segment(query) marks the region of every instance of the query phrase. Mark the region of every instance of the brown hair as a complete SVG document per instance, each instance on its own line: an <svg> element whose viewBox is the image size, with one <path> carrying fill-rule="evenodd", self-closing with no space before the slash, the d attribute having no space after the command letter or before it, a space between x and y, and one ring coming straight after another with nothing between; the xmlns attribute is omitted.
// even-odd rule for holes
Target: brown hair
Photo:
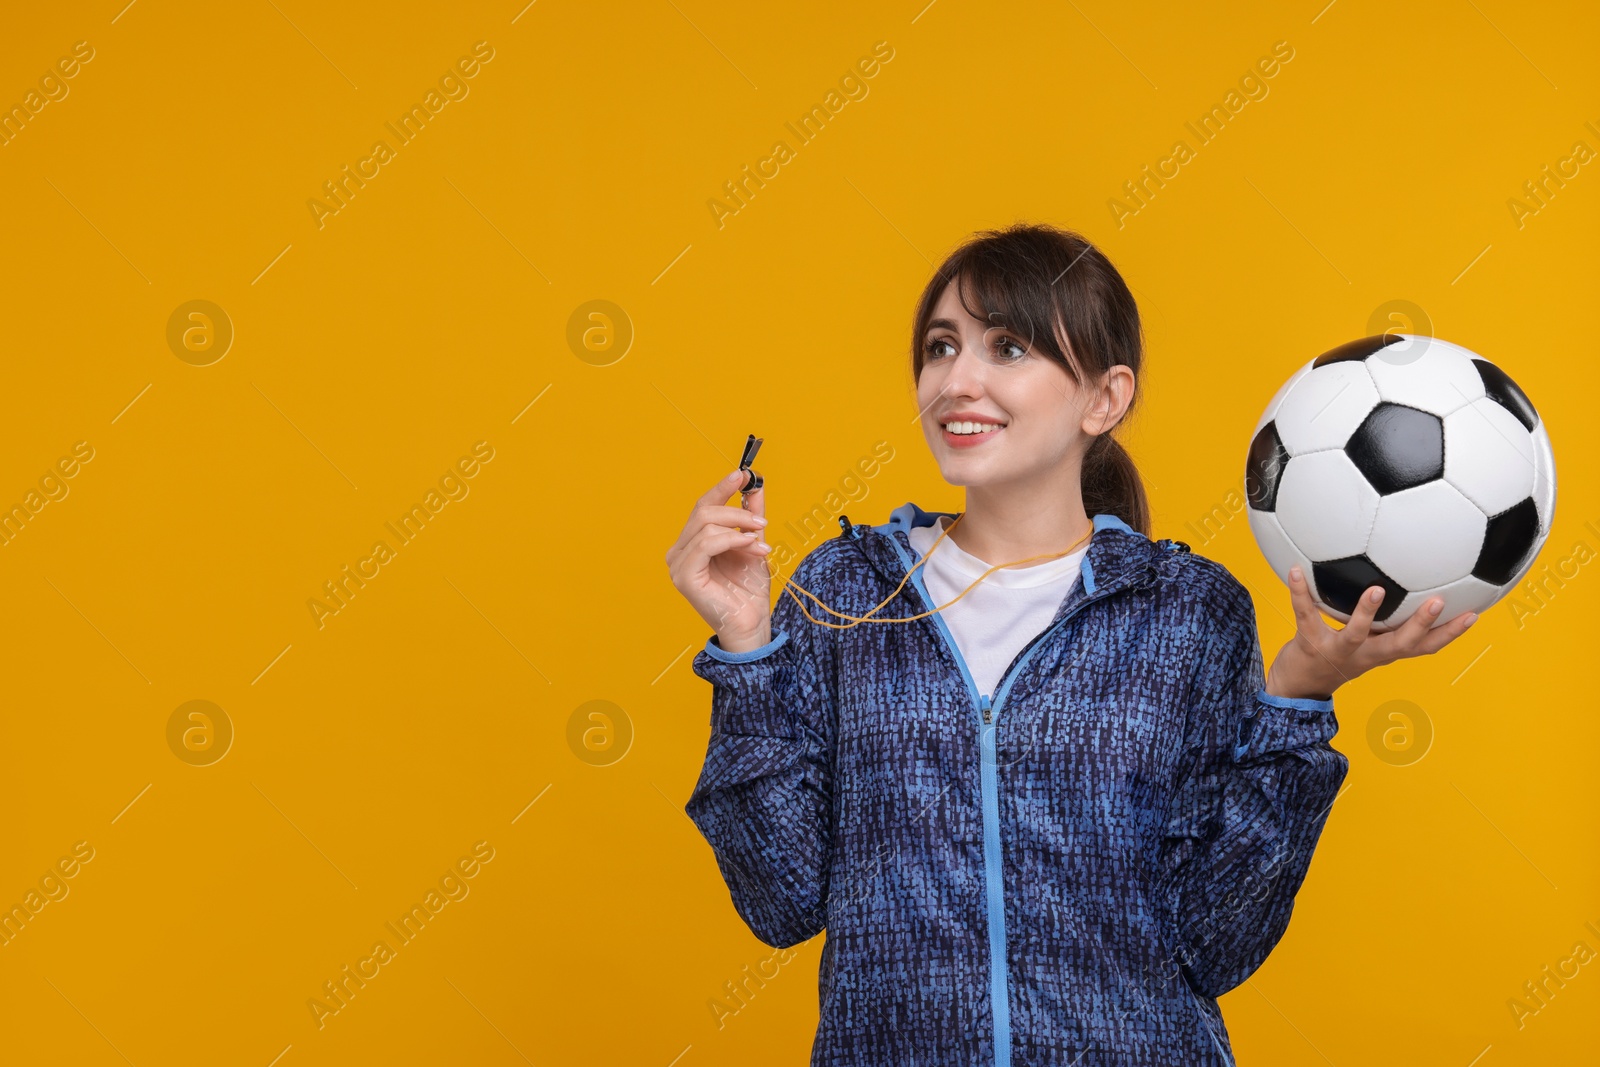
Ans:
<svg viewBox="0 0 1600 1067"><path fill-rule="evenodd" d="M1028 347L1063 365L1076 383L1098 379L1114 365L1127 365L1135 375L1135 391L1127 413L1136 405L1143 350L1142 330L1135 300L1120 274L1102 252L1079 234L1044 224L1015 224L1003 230L987 230L974 235L948 256L925 287L915 311L911 346L913 378L919 380L924 361L922 341L936 304L951 281L959 281L957 292L969 314L1028 339ZM1150 511L1142 480L1130 455L1108 430L1098 435L1084 456L1080 490L1087 515L1111 513L1147 537L1151 536ZM1059 338L1066 336L1069 350L1063 351ZM969 295L977 300L978 310L967 303Z"/></svg>

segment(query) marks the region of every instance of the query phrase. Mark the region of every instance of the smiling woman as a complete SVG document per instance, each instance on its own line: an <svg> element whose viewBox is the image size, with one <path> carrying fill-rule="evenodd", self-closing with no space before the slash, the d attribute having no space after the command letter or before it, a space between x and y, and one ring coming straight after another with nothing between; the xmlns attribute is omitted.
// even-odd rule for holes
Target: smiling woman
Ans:
<svg viewBox="0 0 1600 1067"><path fill-rule="evenodd" d="M1170 539L1151 540L1149 505L1134 461L1111 434L1134 406L1144 349L1138 307L1117 269L1084 237L1040 224L980 233L951 253L927 284L914 313L911 353L921 427L945 481L966 491L959 514L904 504L879 525L849 522L800 561L769 616L771 573L761 533L770 481L746 495L745 508L726 506L743 474L726 477L702 496L667 558L674 584L716 630L692 665L712 685L711 731L702 772L685 809L710 844L739 916L767 945L789 948L825 931L812 1066L937 1061L968 1064L1111 1062L1163 1067L1232 1067L1232 1053L1217 998L1252 975L1280 940L1349 761L1328 743L1339 728L1331 698L1309 696L1304 650L1277 661L1297 663L1268 691L1251 594L1224 566ZM1349 643L1330 644L1311 622L1302 637L1315 655L1348 665Z"/></svg>

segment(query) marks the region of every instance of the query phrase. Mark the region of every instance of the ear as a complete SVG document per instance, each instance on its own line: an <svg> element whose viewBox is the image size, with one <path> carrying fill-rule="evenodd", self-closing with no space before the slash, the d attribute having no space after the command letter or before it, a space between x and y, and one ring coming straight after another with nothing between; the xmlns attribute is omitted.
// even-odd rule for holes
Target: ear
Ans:
<svg viewBox="0 0 1600 1067"><path fill-rule="evenodd" d="M1121 422L1131 403L1135 387L1135 377L1131 369L1125 365L1118 364L1111 367L1103 374L1092 390L1090 403L1086 408L1081 428L1086 435L1095 436L1108 432Z"/></svg>

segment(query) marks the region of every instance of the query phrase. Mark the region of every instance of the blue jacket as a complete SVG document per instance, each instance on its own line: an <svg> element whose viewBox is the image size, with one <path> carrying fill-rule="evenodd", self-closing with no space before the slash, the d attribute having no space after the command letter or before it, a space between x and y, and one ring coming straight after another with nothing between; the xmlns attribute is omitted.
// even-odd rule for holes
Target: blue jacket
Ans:
<svg viewBox="0 0 1600 1067"><path fill-rule="evenodd" d="M710 844L739 915L765 944L787 948L825 931L812 1067L916 1065L1172 1065L1232 1065L1232 1049L1215 998L1247 979L1279 940L1349 762L1328 744L1338 728L1332 701L1266 695L1252 597L1225 567L1168 538L1153 542L1111 514L1097 514L1081 572L1050 625L1015 657L993 693L979 693L942 617L837 630L811 624L786 590L778 599L768 645L730 654L712 637L692 665L712 685L711 732L703 770L685 809ZM892 593L917 558L906 531L938 517L908 502L879 527L839 520L843 533L816 546L795 569L794 580L837 611L859 617ZM878 616L907 617L932 608L920 569ZM807 601L813 617L842 622Z"/></svg>

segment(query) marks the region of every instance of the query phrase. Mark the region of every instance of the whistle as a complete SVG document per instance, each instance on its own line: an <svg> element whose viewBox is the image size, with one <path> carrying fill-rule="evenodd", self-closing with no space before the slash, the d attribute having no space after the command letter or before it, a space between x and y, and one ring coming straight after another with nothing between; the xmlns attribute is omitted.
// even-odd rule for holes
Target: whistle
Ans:
<svg viewBox="0 0 1600 1067"><path fill-rule="evenodd" d="M750 469L764 439L758 438L753 433L748 436L738 468L746 474L745 482L741 490L741 494L746 495L762 487L763 481L761 474Z"/></svg>

